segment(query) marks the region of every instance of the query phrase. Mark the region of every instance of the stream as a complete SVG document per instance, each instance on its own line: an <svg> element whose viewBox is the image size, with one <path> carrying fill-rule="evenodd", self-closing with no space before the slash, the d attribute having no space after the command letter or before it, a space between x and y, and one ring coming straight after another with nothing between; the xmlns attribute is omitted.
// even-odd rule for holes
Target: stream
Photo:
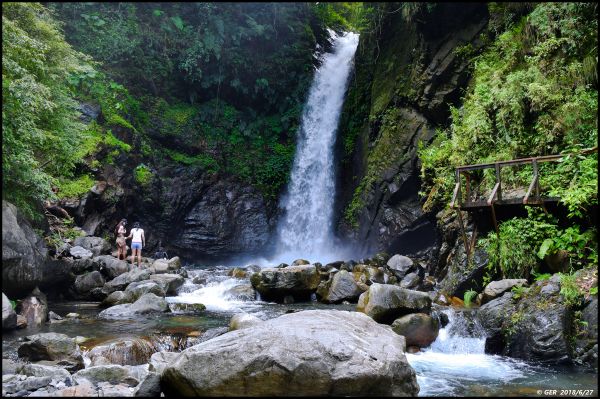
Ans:
<svg viewBox="0 0 600 399"><path fill-rule="evenodd" d="M290 304L276 304L237 295L241 289L247 289L250 283L248 278L243 279L228 277L229 267L207 267L187 266L188 277L176 296L166 298L169 303L203 303L207 309L199 313L171 313L141 317L131 320L105 320L96 318L101 309L96 302L49 302L49 309L62 316L70 312L78 312L82 318L3 333L3 351L4 357L17 358L16 351L24 336L42 332L54 332L66 334L72 337L81 336L89 339L79 346L85 351L91 347L109 339L128 336L149 338L162 350L179 351L194 344L193 340L185 340L192 332L227 326L232 315L241 312L249 313L263 320L274 318L289 312L316 309L355 310L356 304L325 305L316 301ZM594 371L577 367L552 367L529 363L506 357L484 354L485 337L480 329L467 327L469 323L463 312L448 308L445 312L449 319L448 325L440 330L438 338L431 346L416 354L407 354L407 359L416 372L420 391L419 396L539 396L538 390L597 390L597 379Z"/></svg>

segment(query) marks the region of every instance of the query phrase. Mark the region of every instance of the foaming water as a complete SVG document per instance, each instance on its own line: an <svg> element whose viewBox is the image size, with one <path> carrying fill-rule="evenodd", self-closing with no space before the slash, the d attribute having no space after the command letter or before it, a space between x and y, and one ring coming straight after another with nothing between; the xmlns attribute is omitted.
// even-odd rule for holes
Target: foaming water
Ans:
<svg viewBox="0 0 600 399"><path fill-rule="evenodd" d="M303 113L296 152L287 193L282 200L282 206L286 211L278 226L277 253L275 259L285 263L297 258L315 257L314 261L325 262L342 259L342 248L334 241L332 228L333 202L335 191L333 148L347 84L359 38L357 34L349 32L339 36L330 30L333 52L322 54L322 62L315 74Z"/></svg>
<svg viewBox="0 0 600 399"><path fill-rule="evenodd" d="M449 320L448 325L440 330L438 337L431 346L416 354L407 354L407 359L417 374L417 381L420 387L420 396L479 395L476 386L485 386L491 389L495 387L499 389L506 384L532 376L537 371L534 367L521 361L500 356L485 354L485 338L482 328L475 322L466 318L463 312L456 312L452 310L446 310Z"/></svg>
<svg viewBox="0 0 600 399"><path fill-rule="evenodd" d="M184 286L179 289L178 296L170 297L166 298L167 302L172 303L203 304L208 311L232 313L243 312L258 308L265 302L256 301L241 294L239 289L249 286L249 281L245 279L232 278L224 274L228 268L223 268L211 272L207 274L208 280L203 284L194 284L191 280L187 280ZM194 272L190 273L194 276Z"/></svg>

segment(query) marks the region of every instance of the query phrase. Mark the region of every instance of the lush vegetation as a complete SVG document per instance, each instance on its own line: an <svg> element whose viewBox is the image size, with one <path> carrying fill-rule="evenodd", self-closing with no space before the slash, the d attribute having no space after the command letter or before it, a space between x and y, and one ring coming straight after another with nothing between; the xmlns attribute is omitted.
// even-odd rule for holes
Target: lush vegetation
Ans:
<svg viewBox="0 0 600 399"><path fill-rule="evenodd" d="M543 194L560 197L572 219L570 227L559 226L558 220L542 217L535 211L529 217L512 219L501 224L498 235L494 232L480 242L490 255L490 267L499 269L504 277L522 277L538 270L541 258L562 250L567 251L571 265L576 268L597 263L597 240L595 228L588 228L590 209L598 204L597 153L582 155L580 150L597 146L597 5L590 3L546 3L535 5L528 15L506 20L507 8L493 2L489 8L500 34L483 53L472 57L473 76L461 107L451 107L451 126L447 129L440 129L435 140L429 146L421 146L419 154L422 161L423 196L427 198L426 207L431 209L449 202L454 186L454 166L560 153L568 154L558 162L540 164L540 184ZM532 168L503 168L501 177L504 190L514 188L527 188L532 178ZM480 192L489 194L494 183L493 169L475 177L474 185L480 185Z"/></svg>
<svg viewBox="0 0 600 399"><path fill-rule="evenodd" d="M40 216L33 211L37 202L57 197L52 187L60 176L71 177L78 158L76 150L81 143L84 126L78 119L77 105L73 98L73 87L68 80L71 75L90 68L87 57L76 51L65 41L58 24L44 6L33 3L2 3L2 86L3 90L2 119L2 144L3 198L12 201L30 217Z"/></svg>
<svg viewBox="0 0 600 399"><path fill-rule="evenodd" d="M364 21L362 4L352 3L254 3L46 3L3 3L3 197L15 203L31 217L38 215L34 210L40 201L81 196L89 190L105 165L115 164L132 169L132 182L149 188L152 172L162 165L172 163L200 169L205 173L237 176L242 181L256 186L268 199L276 199L288 180L295 147L295 135L305 95L311 80L317 43L326 44L326 25L336 29L352 29ZM94 120L81 119L80 105L99 108L99 116Z"/></svg>
<svg viewBox="0 0 600 399"><path fill-rule="evenodd" d="M324 43L327 33L324 26L347 30L353 21L360 21L360 7L350 3L325 4L291 3L273 4L213 3L53 3L51 7L64 23L66 37L78 49L102 63L101 69L112 82L112 88L125 89L115 93L122 107L115 109L114 104L102 104L102 109L110 108L114 111L103 126L119 130L135 130L133 135L139 137L139 150L148 165L172 162L200 169L209 174L220 173L234 176L257 187L268 199L276 199L288 179L294 152L295 136L305 95L311 80L314 63L313 55L317 42ZM89 98L106 97L97 91L107 86L97 84L87 90Z"/></svg>

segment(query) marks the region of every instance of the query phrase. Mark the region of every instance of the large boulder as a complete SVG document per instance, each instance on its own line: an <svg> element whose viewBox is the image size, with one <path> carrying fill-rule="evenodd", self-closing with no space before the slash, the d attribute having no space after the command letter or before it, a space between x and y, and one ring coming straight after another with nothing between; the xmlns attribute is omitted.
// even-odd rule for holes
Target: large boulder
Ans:
<svg viewBox="0 0 600 399"><path fill-rule="evenodd" d="M101 306L106 307L134 302L138 298L134 299L132 292L116 291L111 293L102 301Z"/></svg>
<svg viewBox="0 0 600 399"><path fill-rule="evenodd" d="M163 290L167 295L176 295L178 288L184 284L185 280L181 275L175 274L151 274L149 279L156 282Z"/></svg>
<svg viewBox="0 0 600 399"><path fill-rule="evenodd" d="M143 295L148 293L152 293L160 297L165 297L166 294L164 289L157 282L153 280L145 280L141 281L133 282L129 284L125 290L125 295L130 295L131 301L129 302L134 302Z"/></svg>
<svg viewBox="0 0 600 399"><path fill-rule="evenodd" d="M505 292L512 289L513 287L527 285L527 279L502 279L504 280L494 281L490 282L485 288L482 294L482 298L481 303L484 304L497 297L502 295Z"/></svg>
<svg viewBox="0 0 600 399"><path fill-rule="evenodd" d="M254 326L263 322L264 321L255 316L247 313L237 313L230 319L229 330L232 331L248 328Z"/></svg>
<svg viewBox="0 0 600 399"><path fill-rule="evenodd" d="M399 317L411 313L430 313L431 305L432 301L428 294L422 292L410 290L391 285L374 283L359 298L357 306L357 311L362 312L368 315L378 322L389 324Z"/></svg>
<svg viewBox="0 0 600 399"><path fill-rule="evenodd" d="M164 273L168 273L169 271L169 261L165 259L157 259L153 262L151 267L154 273L159 274Z"/></svg>
<svg viewBox="0 0 600 399"><path fill-rule="evenodd" d="M136 268L128 272L119 275L115 278L104 285L103 290L107 295L115 291L124 290L131 283L150 279L150 271L143 269Z"/></svg>
<svg viewBox="0 0 600 399"><path fill-rule="evenodd" d="M30 224L22 215L15 206L3 199L2 204L2 291L12 298L21 298L26 295L37 286L44 282L44 273L43 266L47 256L47 249L43 239L34 231Z"/></svg>
<svg viewBox="0 0 600 399"><path fill-rule="evenodd" d="M100 237L88 236L76 238L73 244L75 246L79 246L83 248L92 252L92 256L94 257L110 253L111 247L108 241Z"/></svg>
<svg viewBox="0 0 600 399"><path fill-rule="evenodd" d="M414 371L408 363L404 354L405 342L403 337L394 333L389 326L380 325L364 315L356 312L325 310L312 310L289 314L263 322L252 327L231 332L201 343L185 350L165 369L161 379L163 390L167 396L284 396L288 395L307 396L415 396L419 390ZM197 367L208 363L211 367Z"/></svg>
<svg viewBox="0 0 600 399"><path fill-rule="evenodd" d="M352 274L345 270L341 270L333 275L322 287L322 289L317 290L317 294L322 302L327 303L339 303L345 300L350 301L356 301L364 291L364 290L359 287L354 279Z"/></svg>
<svg viewBox="0 0 600 399"><path fill-rule="evenodd" d="M400 317L394 321L391 326L395 332L405 337L407 346L427 347L436 339L439 333L439 324L438 319L423 313L413 313Z"/></svg>
<svg viewBox="0 0 600 399"><path fill-rule="evenodd" d="M87 355L91 361L92 365L102 364L103 360L107 364L130 365L138 365L148 363L152 354L157 350L152 343L144 338L134 337L127 337L123 338L118 338L106 341L90 349Z"/></svg>
<svg viewBox="0 0 600 399"><path fill-rule="evenodd" d="M477 312L477 316L481 324L487 331L486 352L518 358L528 361L556 364L566 364L571 363L572 349L572 331L573 309L565 303L560 294L553 290L553 294L541 294L542 288L548 285L553 285L553 281L540 281L525 290L517 299L512 292L506 292L500 297L490 301L481 307Z"/></svg>
<svg viewBox="0 0 600 399"><path fill-rule="evenodd" d="M68 370L72 371L80 369L84 367L83 357L79 348L74 339L64 334L52 333L42 333L25 337L25 342L19 346L18 351L19 357L25 358L30 361L46 360L55 361L62 361Z"/></svg>
<svg viewBox="0 0 600 399"><path fill-rule="evenodd" d="M390 271L400 280L406 275L413 266L413 261L409 258L402 255L396 254L387 261L387 265Z"/></svg>
<svg viewBox="0 0 600 399"><path fill-rule="evenodd" d="M94 288L103 287L105 283L105 279L99 271L93 271L82 275L77 276L73 285L74 290L78 295L83 297L90 296L90 293Z"/></svg>
<svg viewBox="0 0 600 399"><path fill-rule="evenodd" d="M120 260L110 255L102 255L94 258L92 260L100 265L100 270L106 277L108 281L115 278L121 274L128 272L130 268L130 264L124 260Z"/></svg>
<svg viewBox="0 0 600 399"><path fill-rule="evenodd" d="M72 376L77 383L81 383L83 379L96 386L101 383L107 382L111 384L123 384L133 388L141 382L140 373L139 369L145 366L137 366L107 365L100 365L98 366L93 366L79 371Z"/></svg>
<svg viewBox="0 0 600 399"><path fill-rule="evenodd" d="M72 382L71 374L66 370L64 368L46 365L31 363L33 364L25 364L17 368L16 373L28 376L41 377L49 377L54 380L66 382L65 383L71 386Z"/></svg>
<svg viewBox="0 0 600 399"><path fill-rule="evenodd" d="M277 268L266 268L257 273L252 274L251 279L252 286L259 292L263 300L282 302L286 296L291 296L298 300L309 300L311 296L316 290L320 282L320 276L315 266L309 265L303 265L299 266L291 266L279 269Z"/></svg>
<svg viewBox="0 0 600 399"><path fill-rule="evenodd" d="M180 353L164 351L153 353L149 361L149 370L155 372L159 375L161 375L167 366L173 363Z"/></svg>
<svg viewBox="0 0 600 399"><path fill-rule="evenodd" d="M80 246L74 246L69 249L69 254L75 259L85 259L90 258L90 260L93 256L93 255L92 251L86 249Z"/></svg>
<svg viewBox="0 0 600 399"><path fill-rule="evenodd" d="M48 316L49 310L46 295L44 294L36 287L25 299L20 302L17 308L18 313L27 319L27 326L38 326L44 323L48 320Z"/></svg>
<svg viewBox="0 0 600 399"><path fill-rule="evenodd" d="M2 330L8 330L15 329L17 325L17 315L13 308L11 303L7 296L2 292Z"/></svg>
<svg viewBox="0 0 600 399"><path fill-rule="evenodd" d="M148 293L141 296L138 300L131 304L124 304L116 305L106 309L99 313L98 318L110 319L131 318L137 315L159 312L168 312L169 308L167 303L164 298L155 295L151 293Z"/></svg>

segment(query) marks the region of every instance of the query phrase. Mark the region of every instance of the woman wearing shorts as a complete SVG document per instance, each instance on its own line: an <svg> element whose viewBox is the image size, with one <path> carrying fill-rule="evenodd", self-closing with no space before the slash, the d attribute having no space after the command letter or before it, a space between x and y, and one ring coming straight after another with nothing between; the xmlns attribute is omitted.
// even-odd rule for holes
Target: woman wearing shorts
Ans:
<svg viewBox="0 0 600 399"><path fill-rule="evenodd" d="M115 232L117 236L116 240L117 250L117 256L119 260L126 260L127 249L125 236L126 232L126 228L125 227L127 223L127 219L122 219L116 227Z"/></svg>
<svg viewBox="0 0 600 399"><path fill-rule="evenodd" d="M138 267L142 268L141 267L141 250L145 243L144 230L140 228L139 222L135 222L133 227L127 239L131 238L132 240L131 246L132 250L132 266L134 265L136 254L138 257Z"/></svg>

